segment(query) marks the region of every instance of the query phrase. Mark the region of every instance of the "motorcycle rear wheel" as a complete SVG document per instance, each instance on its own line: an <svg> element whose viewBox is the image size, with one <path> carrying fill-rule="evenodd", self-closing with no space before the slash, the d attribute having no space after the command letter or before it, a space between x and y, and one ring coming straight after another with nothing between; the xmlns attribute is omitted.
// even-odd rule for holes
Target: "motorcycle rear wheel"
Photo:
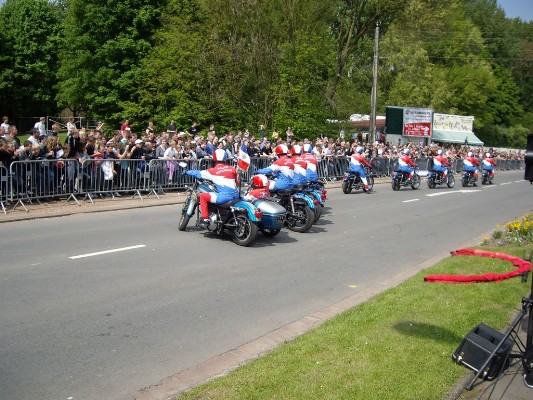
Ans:
<svg viewBox="0 0 533 400"><path fill-rule="evenodd" d="M321 216L323 211L323 208L321 204L319 204L315 206L314 213L313 224L317 222Z"/></svg>
<svg viewBox="0 0 533 400"><path fill-rule="evenodd" d="M235 217L235 223L236 227L231 231L233 242L240 246L246 247L251 245L255 241L257 237L258 229L257 225L253 222L244 214L240 214Z"/></svg>
<svg viewBox="0 0 533 400"><path fill-rule="evenodd" d="M346 194L350 194L352 190L352 181L350 180L344 180L342 184L342 191Z"/></svg>
<svg viewBox="0 0 533 400"><path fill-rule="evenodd" d="M468 177L464 177L463 179L462 177L461 184L462 182L462 187L467 187L468 185L469 180Z"/></svg>
<svg viewBox="0 0 533 400"><path fill-rule="evenodd" d="M448 188L453 188L455 185L455 179L454 175L450 172L448 175L447 180L447 184Z"/></svg>
<svg viewBox="0 0 533 400"><path fill-rule="evenodd" d="M392 188L394 191L398 191L400 188L400 184L398 179L393 179L392 182Z"/></svg>
<svg viewBox="0 0 533 400"><path fill-rule="evenodd" d="M314 221L314 213L312 209L307 205L299 204L294 205L295 210L294 214L288 212L286 222L289 229L295 232L303 233L310 229Z"/></svg>
<svg viewBox="0 0 533 400"><path fill-rule="evenodd" d="M185 231L186 228L192 215L187 215L187 210L190 206L190 202L193 201L191 196L188 196L184 203L179 221L178 228L181 231Z"/></svg>

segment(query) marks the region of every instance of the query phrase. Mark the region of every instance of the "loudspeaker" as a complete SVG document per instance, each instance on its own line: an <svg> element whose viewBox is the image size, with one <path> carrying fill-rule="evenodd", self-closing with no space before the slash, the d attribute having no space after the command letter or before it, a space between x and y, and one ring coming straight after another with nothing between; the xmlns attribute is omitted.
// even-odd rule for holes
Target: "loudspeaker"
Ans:
<svg viewBox="0 0 533 400"><path fill-rule="evenodd" d="M533 133L529 133L528 135L527 142L527 151L525 157L525 174L524 179L533 182Z"/></svg>
<svg viewBox="0 0 533 400"><path fill-rule="evenodd" d="M452 359L459 364L464 366L476 372L480 370L501 341L504 335L498 331L482 323L480 323L467 334L459 346L453 354ZM479 377L485 380L492 380L509 367L509 356L514 342L509 338L507 338L491 360L486 368Z"/></svg>

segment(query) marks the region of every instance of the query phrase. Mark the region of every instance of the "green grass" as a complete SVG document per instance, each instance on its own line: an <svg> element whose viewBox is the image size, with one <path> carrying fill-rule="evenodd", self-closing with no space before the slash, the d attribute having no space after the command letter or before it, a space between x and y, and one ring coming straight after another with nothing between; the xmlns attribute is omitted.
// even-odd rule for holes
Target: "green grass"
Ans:
<svg viewBox="0 0 533 400"><path fill-rule="evenodd" d="M210 399L351 399L395 399L442 399L459 379L469 372L451 361L451 355L465 335L478 323L482 322L502 331L520 307L520 300L529 292L530 284L521 283L520 277L495 283L459 284L427 283L422 279L429 274L479 274L487 272L504 272L516 268L509 263L501 260L467 256L456 256L448 258L399 285L352 309L326 322L312 331L243 366L229 374L181 395L179 399L205 400ZM532 252L533 244L520 248L514 247L482 248L523 257L523 251Z"/></svg>

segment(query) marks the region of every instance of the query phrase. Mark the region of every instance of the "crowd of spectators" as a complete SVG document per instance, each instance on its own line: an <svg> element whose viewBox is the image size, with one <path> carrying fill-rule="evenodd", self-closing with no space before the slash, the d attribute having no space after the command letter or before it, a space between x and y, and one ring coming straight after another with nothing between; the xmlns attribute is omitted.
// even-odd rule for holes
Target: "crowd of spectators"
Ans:
<svg viewBox="0 0 533 400"><path fill-rule="evenodd" d="M412 158L419 158L435 156L440 148L449 159L463 159L470 150L481 158L487 151L497 159L523 159L524 152L464 145L417 142L398 141L398 143L387 142L385 134L378 135L379 140L368 144L367 135L353 134L349 140L342 133L335 138L323 136L313 139L309 138L295 139L293 131L289 126L283 135L275 129L268 135L263 125L255 135L247 129L218 134L212 124L203 136L195 122L187 130L179 131L173 120L164 132L156 132L153 123L149 122L145 130L141 132L133 132L127 119L121 124L120 128L109 135L105 135L103 122L94 129L77 128L72 117L67 124L67 136L63 143L59 139L60 126L55 123L50 131L45 130L44 117L39 120L28 137L20 138L16 126L9 124L8 117L4 117L0 129L0 163L8 169L13 161L44 159L53 160L76 159L81 163L87 159L138 159L148 161L152 159L179 160L197 160L210 157L218 147L226 150L229 158L236 157L240 149L244 146L251 157L273 157L273 151L276 145L283 143L289 145L310 143L313 147L313 153L320 159L325 158L351 156L357 146L364 146L366 155L370 157L387 158L397 158L406 147L410 148Z"/></svg>

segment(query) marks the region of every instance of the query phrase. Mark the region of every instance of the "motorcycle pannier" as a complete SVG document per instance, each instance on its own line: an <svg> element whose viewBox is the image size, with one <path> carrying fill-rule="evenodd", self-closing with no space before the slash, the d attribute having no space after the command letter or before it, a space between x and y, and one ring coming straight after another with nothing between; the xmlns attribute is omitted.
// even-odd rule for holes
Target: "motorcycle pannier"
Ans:
<svg viewBox="0 0 533 400"><path fill-rule="evenodd" d="M453 354L452 359L459 364L464 366L476 372L482 367L504 337L502 333L482 323L480 323L469 332L464 338L459 346ZM508 337L489 363L485 370L479 377L485 380L492 380L496 377L509 366L509 355L514 342Z"/></svg>

